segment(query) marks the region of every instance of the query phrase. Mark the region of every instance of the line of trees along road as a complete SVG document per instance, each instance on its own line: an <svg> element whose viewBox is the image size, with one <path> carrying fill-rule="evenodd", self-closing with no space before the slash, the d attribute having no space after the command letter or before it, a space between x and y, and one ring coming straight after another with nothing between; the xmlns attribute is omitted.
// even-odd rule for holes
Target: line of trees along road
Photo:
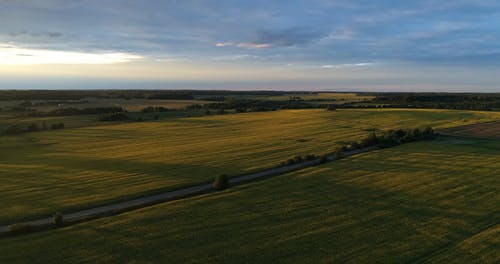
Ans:
<svg viewBox="0 0 500 264"><path fill-rule="evenodd" d="M406 129L390 130L379 133L371 133L366 137L359 141L352 141L337 148L334 152L334 159L338 159L344 157L344 153L350 151L360 150L371 147L376 147L385 148L398 145L405 143L417 141L434 139L437 135L437 134L432 127L427 127L423 129L415 128L417 129ZM321 156L317 156L312 154L309 154L303 157L301 156L296 156L281 163L282 166L296 164L312 160L319 158L322 163L328 161L328 155L332 154L325 154Z"/></svg>

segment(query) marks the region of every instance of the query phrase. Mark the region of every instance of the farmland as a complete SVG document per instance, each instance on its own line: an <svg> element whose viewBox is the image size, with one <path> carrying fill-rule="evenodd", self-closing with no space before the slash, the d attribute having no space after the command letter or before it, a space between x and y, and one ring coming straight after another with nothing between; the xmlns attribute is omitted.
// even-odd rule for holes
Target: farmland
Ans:
<svg viewBox="0 0 500 264"><path fill-rule="evenodd" d="M8 264L22 258L27 262L136 262L156 262L167 259L172 262L237 263L276 262L294 263L315 262L328 263L406 262L426 261L431 263L470 262L494 262L499 259L498 224L500 220L498 209L500 198L498 193L500 144L497 140L450 137L443 137L436 141L412 143L359 155L336 162L256 183L236 187L220 193L160 205L67 228L0 240L0 259Z"/></svg>
<svg viewBox="0 0 500 264"><path fill-rule="evenodd" d="M469 137L480 137L495 138L500 139L500 122L492 122L476 124L466 125L455 127L448 128L443 130L444 133L453 135Z"/></svg>
<svg viewBox="0 0 500 264"><path fill-rule="evenodd" d="M124 99L108 99L86 98L88 99L63 101L51 100L35 100L29 101L31 110L45 112L52 111L57 109L80 108L117 107L121 107L124 111L128 111L132 120L137 118L152 119L153 114L140 113L141 110L147 107L163 107L174 111L154 114L161 118L165 118L200 115L200 113L192 111L179 111L184 109L189 105L206 103L205 101L197 100L168 100ZM89 126L107 125L97 120L96 115L83 115L73 116L69 115L38 117L23 113L9 112L8 109L23 103L25 101L15 100L10 101L0 101L0 109L5 108L4 112L0 111L0 132L4 130L8 125L17 124L23 126L32 123L39 123L44 122L49 124L63 122L67 128L73 128Z"/></svg>
<svg viewBox="0 0 500 264"><path fill-rule="evenodd" d="M196 183L210 181L214 176L222 173L236 175L274 166L295 155L320 154L331 151L340 144L366 136L371 131L382 129L431 126L439 128L493 120L498 119L499 114L495 112L482 112L435 110L380 109L376 110L296 110L170 119L162 121L129 123L55 131L49 131L2 137L0 176L0 199L10 204L0 217L0 223L6 224L16 220L23 220L37 216L44 216L58 210L66 211L133 197L152 192L169 190Z"/></svg>

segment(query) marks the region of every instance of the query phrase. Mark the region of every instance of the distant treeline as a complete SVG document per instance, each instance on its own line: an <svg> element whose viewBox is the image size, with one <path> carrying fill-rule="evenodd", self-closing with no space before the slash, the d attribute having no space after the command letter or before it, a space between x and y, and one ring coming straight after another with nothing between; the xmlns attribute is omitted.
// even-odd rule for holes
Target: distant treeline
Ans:
<svg viewBox="0 0 500 264"><path fill-rule="evenodd" d="M269 111L273 111L281 109L300 109L317 108L317 106L301 101L281 101L247 100L242 99L240 100L230 100L223 102L210 103L201 105L200 104L189 106L188 109L204 109L215 110L234 109L238 112L252 112Z"/></svg>
<svg viewBox="0 0 500 264"><path fill-rule="evenodd" d="M500 94L459 94L437 93L395 93L391 94L377 94L376 97L372 102L378 104L384 104L385 106L396 107L425 108L452 109L471 110L481 110L488 111L496 109L500 109Z"/></svg>
<svg viewBox="0 0 500 264"><path fill-rule="evenodd" d="M64 129L65 126L63 122L55 123L49 125L45 122L39 123L33 122L29 124L24 126L18 124L14 124L10 125L4 130L2 134L7 135L13 135L31 132L35 132L49 130Z"/></svg>
<svg viewBox="0 0 500 264"><path fill-rule="evenodd" d="M114 113L109 113L99 114L98 118L98 121L122 121L130 119L126 112L116 112Z"/></svg>
<svg viewBox="0 0 500 264"><path fill-rule="evenodd" d="M52 110L47 112L32 110L28 109L26 115L36 117L41 117L60 116L83 115L87 115L104 114L111 113L126 112L122 107L96 107L94 108L60 108Z"/></svg>
<svg viewBox="0 0 500 264"><path fill-rule="evenodd" d="M129 99L162 99L183 100L219 98L227 98L235 96L275 96L293 93L296 92L270 91L237 91L215 90L206 90L202 91L198 90L2 90L0 93L0 101L17 100L80 100L86 98L91 98L110 99L114 98Z"/></svg>

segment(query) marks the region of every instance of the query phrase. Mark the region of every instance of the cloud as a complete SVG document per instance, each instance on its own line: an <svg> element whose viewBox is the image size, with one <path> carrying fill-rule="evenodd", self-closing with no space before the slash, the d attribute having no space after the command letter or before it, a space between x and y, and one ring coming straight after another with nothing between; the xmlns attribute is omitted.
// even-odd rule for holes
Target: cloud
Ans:
<svg viewBox="0 0 500 264"><path fill-rule="evenodd" d="M320 68L325 69L343 68L356 67L361 67L368 66L379 65L379 63L372 63L365 62L361 63L356 63L338 64L329 64L320 66Z"/></svg>
<svg viewBox="0 0 500 264"><path fill-rule="evenodd" d="M240 48L253 49L263 49L273 47L287 47L299 45L308 43L314 40L324 36L326 34L319 33L313 29L291 28L275 30L259 30L255 33L254 40L245 42L222 42L216 43L216 47L228 47L235 46Z"/></svg>
<svg viewBox="0 0 500 264"><path fill-rule="evenodd" d="M4 44L0 43L0 65L23 65L46 64L111 64L127 62L144 58L138 55L118 52L91 53L67 51L49 50L24 48L11 44Z"/></svg>
<svg viewBox="0 0 500 264"><path fill-rule="evenodd" d="M220 42L215 44L216 47L231 47L235 46L239 48L255 49L259 49L268 48L272 46L271 44L265 43L236 43L236 44L232 42Z"/></svg>
<svg viewBox="0 0 500 264"><path fill-rule="evenodd" d="M19 37L23 37L42 38L58 38L63 36L63 34L59 32L31 32L23 31L19 31L17 32L10 32L9 35L11 37L15 37L15 38Z"/></svg>
<svg viewBox="0 0 500 264"><path fill-rule="evenodd" d="M232 46L235 44L232 42L219 42L218 44L217 42L215 46L218 47L225 47Z"/></svg>
<svg viewBox="0 0 500 264"><path fill-rule="evenodd" d="M278 46L285 47L299 45L308 43L324 35L323 33L319 33L317 29L307 28L289 28L281 30L261 30L257 32L257 39L252 43L257 45L260 44L265 44L271 46Z"/></svg>
<svg viewBox="0 0 500 264"><path fill-rule="evenodd" d="M272 46L272 44L268 43L240 43L236 46L241 48L256 49L261 49L268 48Z"/></svg>

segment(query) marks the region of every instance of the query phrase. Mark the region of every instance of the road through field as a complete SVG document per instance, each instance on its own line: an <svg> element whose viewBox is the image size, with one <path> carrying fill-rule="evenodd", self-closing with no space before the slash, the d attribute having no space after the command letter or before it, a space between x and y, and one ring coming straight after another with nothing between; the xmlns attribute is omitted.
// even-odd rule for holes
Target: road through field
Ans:
<svg viewBox="0 0 500 264"><path fill-rule="evenodd" d="M212 191L211 183L207 183L154 195L147 196L126 201L88 209L64 215L64 225L74 224L98 218L114 215L125 212L164 202L190 197L207 193ZM320 159L310 160L298 164L286 165L232 178L229 181L230 185L235 185L243 183L267 178L272 176L276 176L303 169L309 167L318 165L322 163ZM29 226L38 229L46 229L54 227L52 216L40 219L16 224ZM377 145L362 149L349 151L344 153L345 157L378 149ZM11 224L4 226L0 226L0 236L9 234ZM335 158L334 154L326 155L329 162Z"/></svg>

